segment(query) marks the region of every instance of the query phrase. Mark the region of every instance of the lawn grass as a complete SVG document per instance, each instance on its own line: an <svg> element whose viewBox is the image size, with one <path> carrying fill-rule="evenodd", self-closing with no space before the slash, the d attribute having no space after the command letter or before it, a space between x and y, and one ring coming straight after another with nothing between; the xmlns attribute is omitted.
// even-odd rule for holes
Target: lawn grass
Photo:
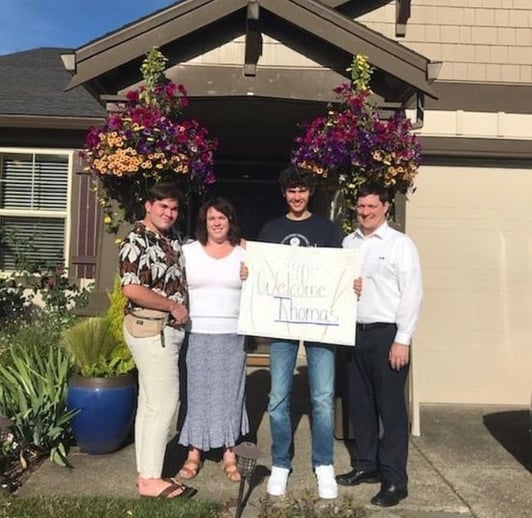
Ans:
<svg viewBox="0 0 532 518"><path fill-rule="evenodd" d="M235 509L229 505L210 502L195 498L190 500L125 498L107 497L38 496L32 497L2 496L0 493L0 518L175 518L233 518ZM285 498L272 501L268 498L262 499L255 510L258 518L366 518L369 514L350 498L343 497L333 501L321 501L311 494L305 494L299 499Z"/></svg>
<svg viewBox="0 0 532 518"><path fill-rule="evenodd" d="M221 510L221 505L210 502L193 499L192 500L139 498L84 497L49 496L27 497L20 498L15 496L4 497L0 496L0 518L147 518L217 518Z"/></svg>

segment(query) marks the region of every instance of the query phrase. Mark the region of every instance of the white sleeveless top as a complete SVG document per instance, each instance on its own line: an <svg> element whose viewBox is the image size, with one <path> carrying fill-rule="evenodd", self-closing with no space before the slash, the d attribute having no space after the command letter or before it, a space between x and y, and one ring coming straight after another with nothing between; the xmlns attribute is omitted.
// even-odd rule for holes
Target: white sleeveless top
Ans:
<svg viewBox="0 0 532 518"><path fill-rule="evenodd" d="M182 246L185 259L185 265L190 304L189 310L191 323L191 331L195 333L224 334L237 332L241 290L242 282L240 278L240 264L244 259L244 249L239 246L234 247L230 254L220 259L209 256L198 241Z"/></svg>

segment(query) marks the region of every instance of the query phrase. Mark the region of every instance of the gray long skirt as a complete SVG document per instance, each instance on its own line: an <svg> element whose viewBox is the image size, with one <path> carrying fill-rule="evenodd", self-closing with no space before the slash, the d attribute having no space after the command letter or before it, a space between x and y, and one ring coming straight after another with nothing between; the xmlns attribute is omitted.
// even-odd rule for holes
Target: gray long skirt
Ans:
<svg viewBox="0 0 532 518"><path fill-rule="evenodd" d="M186 358L187 378L187 408L185 420L180 435L179 444L190 446L206 451L212 448L233 447L240 436L249 432L249 423L245 405L246 354L244 350L244 337L236 334L200 334L190 333Z"/></svg>

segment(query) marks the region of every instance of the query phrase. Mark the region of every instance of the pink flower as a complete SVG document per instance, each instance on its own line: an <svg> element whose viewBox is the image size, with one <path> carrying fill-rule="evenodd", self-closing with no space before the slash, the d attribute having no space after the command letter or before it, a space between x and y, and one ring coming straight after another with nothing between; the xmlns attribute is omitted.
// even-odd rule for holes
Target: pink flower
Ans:
<svg viewBox="0 0 532 518"><path fill-rule="evenodd" d="M179 85L167 80L162 71L158 69L159 81L153 81L153 75L144 76L146 86L126 92L121 111L109 113L101 126L91 128L86 135L84 148L80 153L98 182L100 200L108 215L114 214L109 200L117 200L126 220L134 218L139 211L139 202L144 196L146 188L155 181L166 180L179 180L186 196L202 192L215 181L214 166L214 153L219 142L209 136L207 131L196 120L182 120L182 109L188 105L187 91L183 85Z"/></svg>

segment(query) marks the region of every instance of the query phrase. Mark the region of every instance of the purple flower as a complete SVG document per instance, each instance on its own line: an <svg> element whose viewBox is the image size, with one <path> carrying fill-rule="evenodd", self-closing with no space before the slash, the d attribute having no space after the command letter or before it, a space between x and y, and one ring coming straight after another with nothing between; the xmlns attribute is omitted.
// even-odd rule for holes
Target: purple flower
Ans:
<svg viewBox="0 0 532 518"><path fill-rule="evenodd" d="M100 185L99 196L105 211L111 199L117 200L126 220L138 213L138 200L142 198L149 184L162 179L180 181L185 195L203 192L207 186L215 182L214 165L214 153L218 145L217 140L209 136L208 132L196 120L182 120L182 109L189 104L185 87L167 80L161 72L160 81L145 82L151 87L143 87L127 92L120 111L109 113L101 126L90 128L86 136L84 147L80 154Z"/></svg>
<svg viewBox="0 0 532 518"><path fill-rule="evenodd" d="M355 90L346 82L333 90L338 96L338 102L329 107L327 115L301 125L302 134L295 138L295 146L291 156L291 163L312 171L329 186L335 190L341 189L347 198L353 198L358 187L368 181L378 181L389 187L392 192L406 193L414 189L413 185L420 161L420 149L416 135L412 133L411 122L401 113L396 113L389 119L382 118L380 112L370 103L370 89Z"/></svg>

